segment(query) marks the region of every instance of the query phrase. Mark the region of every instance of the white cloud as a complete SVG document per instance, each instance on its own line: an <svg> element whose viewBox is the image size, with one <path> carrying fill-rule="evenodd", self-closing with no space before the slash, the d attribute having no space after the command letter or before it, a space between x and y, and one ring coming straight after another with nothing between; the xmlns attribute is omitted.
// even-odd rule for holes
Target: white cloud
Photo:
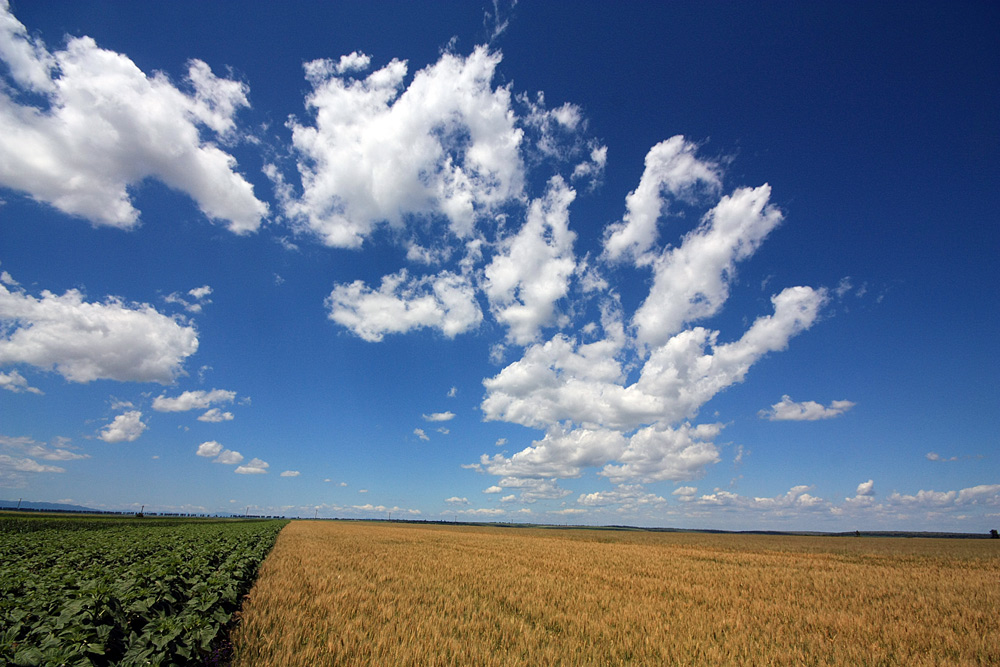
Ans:
<svg viewBox="0 0 1000 667"><path fill-rule="evenodd" d="M457 394L457 388L458 387L452 386L447 393L448 398L449 397L455 397Z"/></svg>
<svg viewBox="0 0 1000 667"><path fill-rule="evenodd" d="M638 187L626 197L626 213L622 222L607 227L604 243L604 252L610 260L617 261L631 256L637 264L648 264L654 259L646 254L657 241L657 222L669 210L669 200L664 199L664 194L683 199L690 199L699 186L714 192L722 186L718 165L698 159L695 155L698 146L679 135L657 144L650 149L645 158L645 168Z"/></svg>
<svg viewBox="0 0 1000 667"><path fill-rule="evenodd" d="M717 315L729 297L738 263L751 257L784 216L771 202L771 186L742 187L722 196L722 164L697 157L698 145L678 135L651 147L638 187L626 197L624 216L605 230L602 254L577 258L569 208L577 196L570 179L597 178L606 164L608 148L582 137L586 121L572 102L548 110L542 93L531 97L491 84L500 56L481 46L465 59L449 53L408 80L407 64L396 60L371 72L371 59L361 53L307 64L309 121L289 120L302 190L287 182L276 164L268 167L286 214L301 231L306 230L333 246L360 247L380 225L389 225L410 262L430 266L453 265L426 276L404 267L382 276L378 285L358 280L335 285L326 302L329 318L368 342L426 327L451 337L478 328L485 316L479 304L484 297L489 317L506 330L506 341L490 353L498 365L507 351L523 354L484 383L487 393L481 404L485 419L517 423L546 434L518 453L486 456L466 467L507 479L552 481L596 469L616 483L693 479L720 459L713 441L721 426L692 423L702 406L727 387L742 381L753 364L814 324L828 298L825 289L787 287L772 297L773 314L759 316L735 339L694 323ZM629 317L608 278L639 269L653 272L649 293ZM704 216L677 243L661 237L660 219L685 216L694 206L703 206ZM545 329L569 330L580 317L592 317L596 308L601 321L583 322L579 338ZM545 180L525 169L552 168ZM545 182L540 195L525 188Z"/></svg>
<svg viewBox="0 0 1000 667"><path fill-rule="evenodd" d="M168 303L173 303L181 305L187 311L191 313L200 313L205 305L211 304L211 300L207 298L212 292L212 288L206 285L199 288L195 288L188 291L187 295L192 298L190 299L175 292L163 298Z"/></svg>
<svg viewBox="0 0 1000 667"><path fill-rule="evenodd" d="M52 473L62 473L66 471L63 467L41 464L29 458L12 457L4 454L0 454L0 480L4 479L6 475L12 472L24 472L39 473L43 472Z"/></svg>
<svg viewBox="0 0 1000 667"><path fill-rule="evenodd" d="M177 319L163 315L147 304L128 305L116 297L108 297L103 303L87 302L78 290L70 290L60 297L46 290L37 299L19 289L12 291L0 284L0 320L4 325L0 332L0 364L26 363L47 370L53 369L72 382L86 383L100 378L124 381L171 383L181 373L184 360L199 348L195 328Z"/></svg>
<svg viewBox="0 0 1000 667"><path fill-rule="evenodd" d="M446 498L445 503L453 505L467 505L469 502L466 497L451 497L447 499Z"/></svg>
<svg viewBox="0 0 1000 667"><path fill-rule="evenodd" d="M893 492L887 499L887 504L930 509L945 509L966 507L974 505L1000 506L1000 483L990 485L982 485L944 492L940 492L932 490L920 490L916 494L910 495Z"/></svg>
<svg viewBox="0 0 1000 667"><path fill-rule="evenodd" d="M227 411L225 413L218 408L212 408L197 418L198 421L213 423L220 423L226 421L230 421L234 419L233 413Z"/></svg>
<svg viewBox="0 0 1000 667"><path fill-rule="evenodd" d="M443 422L452 420L456 415L449 411L445 411L447 412L426 414L422 415L422 418L427 421L434 422Z"/></svg>
<svg viewBox="0 0 1000 667"><path fill-rule="evenodd" d="M9 451L21 453L33 458L51 461L69 461L90 458L89 454L77 453L69 449L80 449L70 445L68 439L62 438L56 438L51 446L37 442L30 438L24 437L12 437L0 435L0 447Z"/></svg>
<svg viewBox="0 0 1000 667"><path fill-rule="evenodd" d="M241 474L266 474L269 464L258 458L253 458L247 463L236 468L234 473Z"/></svg>
<svg viewBox="0 0 1000 667"><path fill-rule="evenodd" d="M214 457L219 455L223 451L223 446L219 443L215 441L207 441L198 446L196 453L196 455L204 457Z"/></svg>
<svg viewBox="0 0 1000 667"><path fill-rule="evenodd" d="M821 511L828 511L832 508L830 503L809 493L812 487L808 485L798 485L790 489L787 493L773 497L747 497L734 493L718 489L711 494L705 494L697 498L695 503L704 506L712 506L733 507L772 514L780 516L793 515L802 511L814 512Z"/></svg>
<svg viewBox="0 0 1000 667"><path fill-rule="evenodd" d="M32 393L42 395L43 393L40 389L30 386L27 381L16 369L8 373L0 372L0 388L15 393Z"/></svg>
<svg viewBox="0 0 1000 667"><path fill-rule="evenodd" d="M552 430L541 440L509 457L499 453L491 457L483 453L480 463L488 474L512 477L529 477L533 476L566 478L579 476L584 468L598 466L611 459L618 457L625 448L625 439L618 431L582 428L567 432Z"/></svg>
<svg viewBox="0 0 1000 667"><path fill-rule="evenodd" d="M108 443L127 442L133 442L139 438L142 433L146 430L147 426L142 420L142 412L137 410L132 410L119 415L99 433L98 437L102 440Z"/></svg>
<svg viewBox="0 0 1000 667"><path fill-rule="evenodd" d="M418 428L414 428L413 434L417 436L420 440L424 441L428 441L431 439L426 434L425 430Z"/></svg>
<svg viewBox="0 0 1000 667"><path fill-rule="evenodd" d="M697 492L697 488L692 486L681 486L674 490L671 495L677 496L679 501L686 502L690 502L694 497Z"/></svg>
<svg viewBox="0 0 1000 667"><path fill-rule="evenodd" d="M521 192L523 172L519 149L523 132L515 126L508 88L490 86L500 56L480 46L467 59L445 52L438 62L416 73L406 88L407 64L396 59L362 79L352 75L368 57L354 53L335 67L330 61L306 63L306 75L313 88L305 103L314 114L315 125L307 126L294 119L289 121L302 184L302 196L293 196L280 175L273 171L285 214L332 246L357 247L383 221L400 228L410 216L447 218L449 232L460 238L468 238L478 218Z"/></svg>
<svg viewBox="0 0 1000 667"><path fill-rule="evenodd" d="M607 161L607 146L595 146L590 153L589 159L579 163L575 166L572 175L572 180L590 179L592 188L596 187L604 173Z"/></svg>
<svg viewBox="0 0 1000 667"><path fill-rule="evenodd" d="M953 462L971 459L982 458L982 455L968 455L960 456L956 455L950 456L943 456L935 452L928 452L925 456L929 461L944 462Z"/></svg>
<svg viewBox="0 0 1000 667"><path fill-rule="evenodd" d="M175 397L168 397L163 394L154 399L152 406L154 410L164 412L180 412L198 409L206 409L215 404L233 403L237 392L218 389L213 389L209 391L202 390L186 391Z"/></svg>
<svg viewBox="0 0 1000 667"><path fill-rule="evenodd" d="M235 465L240 463L244 460L244 456L240 452L227 449L223 449L213 461L214 463L218 463L230 465ZM253 462L251 461L251 467Z"/></svg>
<svg viewBox="0 0 1000 667"><path fill-rule="evenodd" d="M508 421L539 429L567 421L628 431L646 424L676 422L694 415L705 402L727 387L742 380L751 366L765 354L785 348L791 337L810 327L826 299L824 291L794 286L773 297L774 315L759 317L737 342L718 344L718 332L698 327L679 333L651 353L634 384L624 385L625 372L618 358L623 344L611 339L580 345L563 335L527 348L522 359L507 366L496 376L483 381L488 393L481 405L487 419Z"/></svg>
<svg viewBox="0 0 1000 667"><path fill-rule="evenodd" d="M700 225L685 236L680 246L668 249L652 262L654 280L648 296L636 312L633 319L639 343L653 347L664 344L687 323L707 318L717 313L729 296L729 285L736 273L736 262L751 256L765 238L782 220L782 213L769 204L770 186L763 185L756 188L740 188L731 195L723 196L717 205L705 215Z"/></svg>
<svg viewBox="0 0 1000 667"><path fill-rule="evenodd" d="M450 338L476 328L482 320L482 313L475 297L475 290L467 278L447 271L434 276L411 278L407 270L403 269L396 273L383 276L379 290L373 290L360 281L336 285L326 301L330 319L350 330L363 339L372 342L380 341L388 333L401 333L420 328L434 328Z"/></svg>
<svg viewBox="0 0 1000 667"><path fill-rule="evenodd" d="M523 478L508 476L500 479L498 484L483 490L484 494L496 494L512 489L520 490L520 501L526 503L532 503L539 500L552 499L560 499L572 494L569 490L559 486L556 479Z"/></svg>
<svg viewBox="0 0 1000 667"><path fill-rule="evenodd" d="M856 492L856 496L872 496L875 494L874 487L874 481L870 479L866 482L863 482L858 485Z"/></svg>
<svg viewBox="0 0 1000 667"><path fill-rule="evenodd" d="M243 455L236 451L225 449L221 444L216 441L207 441L198 446L196 453L199 456L210 458L214 457L213 462L218 463L233 465L240 463L244 459Z"/></svg>
<svg viewBox="0 0 1000 667"><path fill-rule="evenodd" d="M779 403L773 404L769 410L762 410L758 413L760 417L773 421L812 421L832 418L842 415L856 404L846 400L835 400L827 408L815 401L795 402L788 395L784 395Z"/></svg>
<svg viewBox="0 0 1000 667"><path fill-rule="evenodd" d="M494 316L501 324L508 326L508 339L522 346L536 339L541 328L552 324L556 316L555 303L568 293L570 280L576 268L573 245L577 235L569 229L569 207L577 194L558 176L551 179L544 198L531 202L525 223L515 235L500 241L501 249L485 271L484 291L489 299Z"/></svg>
<svg viewBox="0 0 1000 667"><path fill-rule="evenodd" d="M506 510L498 508L479 508L475 509L456 510L454 513L469 516L495 516L505 514Z"/></svg>
<svg viewBox="0 0 1000 667"><path fill-rule="evenodd" d="M621 465L605 465L600 474L617 483L627 480L638 480L644 482L689 480L695 477L707 466L720 460L718 451L711 441L722 429L722 424L704 424L693 427L687 422L676 428L655 426L644 427L632 435L625 450L616 457Z"/></svg>
<svg viewBox="0 0 1000 667"><path fill-rule="evenodd" d="M40 40L30 38L24 26L11 14L6 0L0 4L0 56L10 68L9 84L0 90L0 184L25 193L66 213L83 217L95 224L129 229L138 223L139 213L134 207L128 190L150 176L191 197L208 218L225 221L232 232L243 233L257 230L269 207L254 196L252 187L235 169L235 159L218 147L218 141L235 137L235 113L248 105L244 83L216 77L202 60L189 61L184 92L159 72L149 76L124 55L102 49L89 37L70 38L64 50L49 52ZM15 100L22 91L45 97L45 107L26 106ZM203 136L212 133L216 141Z"/></svg>
<svg viewBox="0 0 1000 667"><path fill-rule="evenodd" d="M414 509L402 508L397 506L389 507L382 505L374 505L370 503L363 505L356 505L352 506L352 509L362 512L369 513L389 513L414 515L420 515L422 511Z"/></svg>
<svg viewBox="0 0 1000 667"><path fill-rule="evenodd" d="M280 477L296 477L300 476L300 472L293 470L287 470L280 473Z"/></svg>
<svg viewBox="0 0 1000 667"><path fill-rule="evenodd" d="M646 491L638 484L631 485L620 485L612 491L603 491L580 495L577 500L578 504L588 506L603 506L616 505L624 509L633 511L649 505L663 505L667 501L662 497Z"/></svg>

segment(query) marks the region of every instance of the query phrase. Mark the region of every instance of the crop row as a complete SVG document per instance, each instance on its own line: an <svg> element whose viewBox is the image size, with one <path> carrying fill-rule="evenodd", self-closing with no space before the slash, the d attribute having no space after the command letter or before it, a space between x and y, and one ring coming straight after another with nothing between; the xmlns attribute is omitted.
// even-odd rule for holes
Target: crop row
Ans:
<svg viewBox="0 0 1000 667"><path fill-rule="evenodd" d="M154 521L87 520L87 529L66 525L66 519L53 520L50 527L18 525L16 519L6 519L0 530L0 664L31 665L147 665L190 664L204 661L232 618L285 521ZM19 521L39 522L45 519L32 518Z"/></svg>

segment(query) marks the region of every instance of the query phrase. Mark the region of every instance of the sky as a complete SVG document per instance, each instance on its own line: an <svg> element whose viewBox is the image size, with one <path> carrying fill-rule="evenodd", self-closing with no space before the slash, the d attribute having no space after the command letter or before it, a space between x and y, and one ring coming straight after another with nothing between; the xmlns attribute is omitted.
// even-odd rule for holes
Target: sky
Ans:
<svg viewBox="0 0 1000 667"><path fill-rule="evenodd" d="M1000 41L1000 4L969 2L374 3L0 2L0 498L70 503L111 510L675 527L745 530L931 530L983 532L1000 525L1000 290Z"/></svg>

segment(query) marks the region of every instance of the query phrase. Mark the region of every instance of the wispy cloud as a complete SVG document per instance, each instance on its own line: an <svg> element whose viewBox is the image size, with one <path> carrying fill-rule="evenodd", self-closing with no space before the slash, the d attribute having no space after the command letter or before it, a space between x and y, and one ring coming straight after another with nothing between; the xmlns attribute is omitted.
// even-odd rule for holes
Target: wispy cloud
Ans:
<svg viewBox="0 0 1000 667"><path fill-rule="evenodd" d="M425 421L434 422L442 422L449 421L455 418L456 415L453 412L448 411L436 413L426 414L422 415L422 417Z"/></svg>

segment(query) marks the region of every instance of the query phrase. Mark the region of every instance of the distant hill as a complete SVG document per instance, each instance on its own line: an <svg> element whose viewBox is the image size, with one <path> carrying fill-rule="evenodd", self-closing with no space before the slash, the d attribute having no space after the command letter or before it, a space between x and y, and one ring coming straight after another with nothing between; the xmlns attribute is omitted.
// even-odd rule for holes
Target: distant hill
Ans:
<svg viewBox="0 0 1000 667"><path fill-rule="evenodd" d="M75 512L92 513L98 511L91 508L70 504L42 502L24 501L20 501L20 509L25 510L48 511ZM13 509L18 508L19 502L8 500L0 500L0 509Z"/></svg>

